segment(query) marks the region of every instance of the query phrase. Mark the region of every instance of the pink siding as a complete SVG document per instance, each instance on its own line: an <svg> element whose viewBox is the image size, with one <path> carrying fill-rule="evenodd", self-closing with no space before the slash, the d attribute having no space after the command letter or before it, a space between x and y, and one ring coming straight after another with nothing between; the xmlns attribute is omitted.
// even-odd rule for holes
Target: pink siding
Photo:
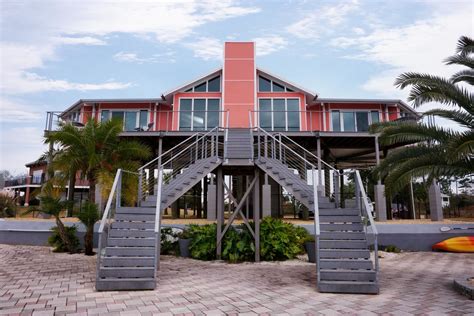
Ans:
<svg viewBox="0 0 474 316"><path fill-rule="evenodd" d="M227 42L224 48L223 86L223 109L228 110L231 114L229 118L229 127L240 127L244 128L249 127L249 112L255 109L255 89L256 85L255 80L256 73L255 64L255 47L253 42L235 42L231 43Z"/></svg>

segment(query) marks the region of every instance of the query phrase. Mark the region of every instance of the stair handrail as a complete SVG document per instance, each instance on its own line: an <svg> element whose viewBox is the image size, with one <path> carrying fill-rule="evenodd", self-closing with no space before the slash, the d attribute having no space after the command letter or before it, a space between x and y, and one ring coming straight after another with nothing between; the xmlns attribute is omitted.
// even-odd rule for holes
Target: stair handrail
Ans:
<svg viewBox="0 0 474 316"><path fill-rule="evenodd" d="M276 135L280 136L291 142L291 143L295 145L306 153L315 158L322 163L328 167L332 170L339 173L339 171L328 163L316 155L299 144L283 133L279 132Z"/></svg>
<svg viewBox="0 0 474 316"><path fill-rule="evenodd" d="M316 257L316 271L318 283L319 285L320 281L320 234L319 207L318 194L317 185L315 179L315 174L316 166L300 155L293 150L285 144L284 144L278 139L259 126L256 126L258 132L262 131L266 135L273 139L274 145L275 147L277 143L280 147L280 152L282 146L286 149L290 151L297 157L311 167L312 175L313 200L314 214L315 245ZM258 142L260 142L260 135L258 135ZM260 149L258 154L260 156ZM280 154L281 157L281 151Z"/></svg>
<svg viewBox="0 0 474 316"><path fill-rule="evenodd" d="M107 226L107 233L105 236L103 233L105 228L110 222L112 214L112 204L114 196L116 200L115 206L116 208L120 207L121 197L121 186L122 176L123 170L119 168L116 173L112 187L110 192L108 198L105 209L102 215L102 217L98 231L98 247L96 265L97 265L96 272L96 280L99 280L99 272L102 256L102 250L108 238L108 235L110 230ZM104 236L107 237L104 241Z"/></svg>
<svg viewBox="0 0 474 316"><path fill-rule="evenodd" d="M365 214L370 224L372 233L374 237L374 254L376 277L377 282L379 268L378 257L378 232L372 214L372 206L369 202L360 174L359 170L355 170L355 174L356 184L359 188L362 200L364 205L363 209L365 210ZM367 229L366 232L367 235ZM357 197L356 200L357 202Z"/></svg>
<svg viewBox="0 0 474 316"><path fill-rule="evenodd" d="M162 190L163 168L161 165L158 174L157 200L155 215L155 225L154 229L155 239L155 251L156 251L154 260L155 274L155 278L156 280L156 275L160 264L159 260L161 248L161 242L158 241L161 240L161 206L162 202L161 200Z"/></svg>
<svg viewBox="0 0 474 316"><path fill-rule="evenodd" d="M196 140L191 143L179 152L173 157L161 163L161 165L164 165L168 163L177 157L185 151L189 149L190 147L199 143L199 141L213 133L216 132L216 137L219 130L219 126L218 128L217 126L212 129L204 134L200 135L202 136L197 136L197 134L194 135L195 138L196 136ZM164 154L169 153L172 149L177 147L179 145L176 145L165 153L159 156L159 158L163 157ZM218 156L218 153L216 149L216 153Z"/></svg>

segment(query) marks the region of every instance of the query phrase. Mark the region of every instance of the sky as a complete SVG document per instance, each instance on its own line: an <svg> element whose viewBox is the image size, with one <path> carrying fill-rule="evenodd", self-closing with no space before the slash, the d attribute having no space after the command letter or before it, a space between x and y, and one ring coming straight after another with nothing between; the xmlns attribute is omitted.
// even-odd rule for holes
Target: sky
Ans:
<svg viewBox="0 0 474 316"><path fill-rule="evenodd" d="M318 93L321 98L385 98L406 100L408 90L398 90L393 85L394 79L406 70L449 76L460 69L443 64L443 59L453 54L458 38L463 35L474 37L474 1L443 0L421 1L410 0L388 1L363 0L325 1L235 1L231 0L163 1L103 1L99 0L43 1L0 0L0 169L6 169L15 174L26 173L25 163L36 160L45 150L42 137L47 111L62 111L79 99L96 98L158 98L164 92L221 66L223 43L227 41L255 41L257 50L257 66L262 68Z"/></svg>

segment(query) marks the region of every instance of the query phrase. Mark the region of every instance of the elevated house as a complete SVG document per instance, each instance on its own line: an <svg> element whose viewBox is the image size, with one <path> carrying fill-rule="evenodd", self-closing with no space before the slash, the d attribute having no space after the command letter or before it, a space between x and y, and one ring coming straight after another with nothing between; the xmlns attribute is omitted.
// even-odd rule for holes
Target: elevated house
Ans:
<svg viewBox="0 0 474 316"><path fill-rule="evenodd" d="M376 165L391 148L379 148L377 135L368 133L371 123L407 119L418 119L418 114L403 101L388 99L349 99L327 98L256 66L255 45L251 42L226 42L224 48L223 66L187 83L149 99L81 99L62 112L48 112L45 133L53 132L60 120L81 126L91 119L102 121L119 118L123 123L123 137L140 139L156 150L156 158L134 171L139 175L138 206L128 207L121 206L121 176L124 171L118 170L108 201L104 201L105 210L99 231L100 241L97 271L97 290L156 288L156 270L159 264L159 231L162 215L169 206L175 218L180 216L179 198L192 189L199 193L199 215L218 222L217 241L217 256L221 253L221 240L228 227L237 216L255 221L254 237L256 249L255 261L259 261L259 220L265 216L282 216L282 193L289 194L300 202L314 220L314 231L316 235L318 288L325 292L378 293L377 262L370 261L367 234L375 234L371 241L376 243L376 228L373 223L372 208L357 170ZM380 220L387 218L383 184L379 182L375 188L376 217ZM349 207L344 207L347 197L340 192L348 173L353 173L356 180L356 192ZM363 228L366 223L372 224L370 229ZM226 204L228 219L224 216Z"/></svg>

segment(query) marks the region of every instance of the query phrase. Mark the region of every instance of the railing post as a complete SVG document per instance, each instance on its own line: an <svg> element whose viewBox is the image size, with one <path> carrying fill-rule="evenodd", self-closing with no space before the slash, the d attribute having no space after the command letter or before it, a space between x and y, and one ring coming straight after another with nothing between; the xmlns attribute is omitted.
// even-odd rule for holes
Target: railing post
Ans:
<svg viewBox="0 0 474 316"><path fill-rule="evenodd" d="M319 213L319 203L318 198L317 187L314 175L315 175L315 169L313 165L312 170L312 179L313 193L313 197L314 203L313 201L314 209L314 218L315 240L316 262L317 283L319 286L320 282L320 246L320 242L319 238L320 236Z"/></svg>
<svg viewBox="0 0 474 316"><path fill-rule="evenodd" d="M333 171L334 192L335 201L337 209L338 208L340 208L340 191L339 176L339 172Z"/></svg>
<svg viewBox="0 0 474 316"><path fill-rule="evenodd" d="M138 192L137 205L139 208L142 200L142 194L143 176L143 169L139 169L138 182Z"/></svg>
<svg viewBox="0 0 474 316"><path fill-rule="evenodd" d="M155 257L155 279L156 277L156 272L159 268L160 262L159 258L160 256L161 242L160 244L161 230L161 204L162 184L163 172L163 168L160 167L160 168L158 172L157 195L157 200L155 216L155 248L156 252Z"/></svg>
<svg viewBox="0 0 474 316"><path fill-rule="evenodd" d="M355 202L356 208L360 209L362 213L361 199L360 195L361 191L360 185L356 178L358 176L356 176L354 177L356 181L355 186ZM369 211L371 210L367 210L365 211Z"/></svg>
<svg viewBox="0 0 474 316"><path fill-rule="evenodd" d="M282 153L281 155L282 151L282 146L281 137L281 133L278 134L279 138L279 159L282 160Z"/></svg>
<svg viewBox="0 0 474 316"><path fill-rule="evenodd" d="M116 194L116 209L120 208L121 204L121 198L122 182L122 178L123 174L124 173L120 172L119 181L118 179Z"/></svg>
<svg viewBox="0 0 474 316"><path fill-rule="evenodd" d="M261 144L260 131L260 127L257 127L257 134L258 144L257 142L258 150L258 159L260 159L261 155Z"/></svg>
<svg viewBox="0 0 474 316"><path fill-rule="evenodd" d="M264 136L264 157L267 158L268 158L268 139L266 133Z"/></svg>

